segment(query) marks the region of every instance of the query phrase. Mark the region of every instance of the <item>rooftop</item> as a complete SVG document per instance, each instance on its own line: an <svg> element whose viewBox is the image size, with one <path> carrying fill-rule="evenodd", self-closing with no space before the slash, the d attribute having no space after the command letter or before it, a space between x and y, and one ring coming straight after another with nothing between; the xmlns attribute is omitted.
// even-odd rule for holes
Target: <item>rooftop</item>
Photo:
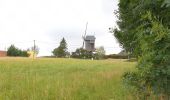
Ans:
<svg viewBox="0 0 170 100"><path fill-rule="evenodd" d="M95 36L89 35L85 37L85 40L95 40Z"/></svg>

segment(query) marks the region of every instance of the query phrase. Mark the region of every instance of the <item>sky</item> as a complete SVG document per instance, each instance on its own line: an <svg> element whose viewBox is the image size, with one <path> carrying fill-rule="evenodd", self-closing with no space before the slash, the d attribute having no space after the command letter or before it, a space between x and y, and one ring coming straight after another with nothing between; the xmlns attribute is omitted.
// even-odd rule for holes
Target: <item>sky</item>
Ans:
<svg viewBox="0 0 170 100"><path fill-rule="evenodd" d="M106 50L106 54L112 54L119 53L121 50L118 43L112 33L109 33L109 27L116 27L116 17L113 12L118 9L118 0L0 0L0 50L4 50L8 48L12 44L21 49L25 49L29 48L33 46L33 40L35 40L37 45L40 49L39 56L45 56L52 55L52 50L60 45L59 43L63 37L66 39L68 46L68 51L73 52L77 48L82 47L82 42L83 42L82 38L83 34L84 36L86 23L88 22L87 35L95 35L96 38L95 47L104 46L105 50Z"/></svg>

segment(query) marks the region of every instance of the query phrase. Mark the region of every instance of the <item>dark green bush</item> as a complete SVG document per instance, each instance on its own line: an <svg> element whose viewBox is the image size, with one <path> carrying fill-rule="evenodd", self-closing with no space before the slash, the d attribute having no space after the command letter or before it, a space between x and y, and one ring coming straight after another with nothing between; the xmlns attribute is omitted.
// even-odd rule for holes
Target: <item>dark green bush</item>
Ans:
<svg viewBox="0 0 170 100"><path fill-rule="evenodd" d="M26 52L28 51L18 49L18 48L13 45L12 45L8 48L7 52L7 56L11 56L18 57L16 56L24 57L28 57L30 55Z"/></svg>
<svg viewBox="0 0 170 100"><path fill-rule="evenodd" d="M105 58L106 59L110 58L115 59L128 59L128 56L127 55L123 55L114 54L110 55L106 55Z"/></svg>
<svg viewBox="0 0 170 100"><path fill-rule="evenodd" d="M95 57L94 56L92 52L90 51L88 51L82 48L80 48L76 49L76 50L74 53L73 51L71 57L74 58L86 59L90 59Z"/></svg>

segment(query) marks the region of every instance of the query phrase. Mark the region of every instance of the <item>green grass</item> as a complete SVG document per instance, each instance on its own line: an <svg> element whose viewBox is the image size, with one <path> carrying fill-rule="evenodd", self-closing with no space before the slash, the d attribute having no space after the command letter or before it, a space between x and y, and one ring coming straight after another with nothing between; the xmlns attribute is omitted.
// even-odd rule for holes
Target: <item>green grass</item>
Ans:
<svg viewBox="0 0 170 100"><path fill-rule="evenodd" d="M34 60L25 58L0 58L0 100L127 100L131 97L127 90L123 87L121 79L123 72L130 70L135 66L135 62L127 62L123 60L101 60L95 61L89 60L67 59L57 59L43 58Z"/></svg>

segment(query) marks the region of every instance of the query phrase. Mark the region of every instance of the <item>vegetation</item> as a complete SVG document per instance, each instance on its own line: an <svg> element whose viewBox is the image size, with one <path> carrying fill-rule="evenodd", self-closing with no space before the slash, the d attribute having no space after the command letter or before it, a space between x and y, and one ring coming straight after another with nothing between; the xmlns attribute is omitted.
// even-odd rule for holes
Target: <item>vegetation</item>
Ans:
<svg viewBox="0 0 170 100"><path fill-rule="evenodd" d="M122 84L121 77L124 72L128 70L133 70L135 63L133 62L127 62L124 60L99 60L101 61L95 60L85 60L57 58L56 59L48 58L33 59L23 58L0 58L0 97L1 100L137 100L126 91Z"/></svg>
<svg viewBox="0 0 170 100"><path fill-rule="evenodd" d="M26 52L28 51L18 49L18 48L13 45L12 45L8 48L7 52L7 56L17 56L24 57L28 57L30 55Z"/></svg>
<svg viewBox="0 0 170 100"><path fill-rule="evenodd" d="M74 53L73 51L71 57L74 58L87 59L92 59L90 58L99 59L104 59L105 55L105 52L104 47L100 47L98 48L97 48L95 53L94 53L90 51L84 50L86 49L80 48L76 49L76 50Z"/></svg>
<svg viewBox="0 0 170 100"><path fill-rule="evenodd" d="M96 52L94 56L95 59L104 59L105 55L105 51L103 46L96 48L95 52L96 50Z"/></svg>
<svg viewBox="0 0 170 100"><path fill-rule="evenodd" d="M78 48L77 50L76 48L76 51L72 53L71 57L74 58L86 59L90 59L94 57L93 53L90 51L88 51L82 48Z"/></svg>
<svg viewBox="0 0 170 100"><path fill-rule="evenodd" d="M116 12L118 17L118 22L117 22L119 27L113 30L112 31L122 47L128 52L135 56L138 60L137 70L138 71L125 73L124 78L124 80L127 84L132 86L132 88L137 91L135 91L135 96L137 93L141 100L142 99L154 98L158 99L167 100L169 99L170 91L170 44L170 4L169 0L120 0L119 7L119 11Z"/></svg>
<svg viewBox="0 0 170 100"><path fill-rule="evenodd" d="M113 54L109 54L111 55L105 55L105 59L110 59L108 58L117 59L128 59L128 56L126 55Z"/></svg>
<svg viewBox="0 0 170 100"><path fill-rule="evenodd" d="M53 56L62 57L66 57L68 53L67 50L67 44L65 39L63 38L60 43L59 47L54 49L52 53L55 55Z"/></svg>

